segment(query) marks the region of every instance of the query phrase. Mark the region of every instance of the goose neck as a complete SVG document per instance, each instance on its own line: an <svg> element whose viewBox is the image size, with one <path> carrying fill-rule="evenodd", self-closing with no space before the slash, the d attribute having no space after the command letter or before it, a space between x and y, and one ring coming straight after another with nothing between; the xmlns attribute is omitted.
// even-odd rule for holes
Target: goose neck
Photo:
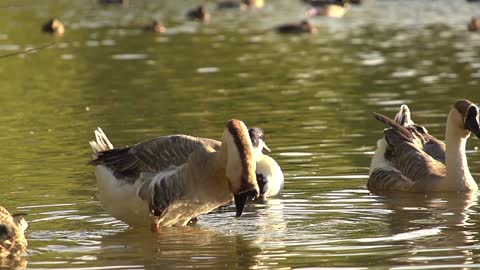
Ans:
<svg viewBox="0 0 480 270"><path fill-rule="evenodd" d="M446 138L446 168L447 180L450 184L455 185L455 189L460 191L473 190L477 190L478 188L470 172L466 155L466 144L469 136L463 130L452 123L450 115L447 121Z"/></svg>

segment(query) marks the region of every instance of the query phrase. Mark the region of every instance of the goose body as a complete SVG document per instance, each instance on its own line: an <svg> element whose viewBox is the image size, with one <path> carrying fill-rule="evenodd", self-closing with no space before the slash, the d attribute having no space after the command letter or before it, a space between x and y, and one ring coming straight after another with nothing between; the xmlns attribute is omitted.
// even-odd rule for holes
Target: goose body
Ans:
<svg viewBox="0 0 480 270"><path fill-rule="evenodd" d="M270 151L265 142L263 129L259 128L250 128L249 131L250 138L252 142L255 151L256 163L256 171L257 181L259 186L261 198L265 198L275 196L279 194L283 188L284 184L284 176L282 171L279 165L274 159L267 155L263 154L263 150Z"/></svg>
<svg viewBox="0 0 480 270"><path fill-rule="evenodd" d="M25 237L24 232L28 226L27 222L22 218L17 218L11 215L4 207L0 206L0 258L15 256L20 254L26 250L27 246L27 241Z"/></svg>
<svg viewBox="0 0 480 270"><path fill-rule="evenodd" d="M446 132L446 144L429 134L424 127L414 124L410 117L410 113L407 106L405 111L401 109L394 120L379 114L374 114L376 119L391 127L384 131L384 137L377 142L377 149L372 159L367 187L372 191L396 191L419 192L466 192L478 190L477 184L470 173L465 152L466 142L472 132L480 139L480 133L478 113L478 107L474 104L467 100L458 100L448 114Z"/></svg>
<svg viewBox="0 0 480 270"><path fill-rule="evenodd" d="M248 130L242 121L231 119L226 126L221 143L214 140L183 135L164 136L130 147L115 149L101 129L96 131L96 141L90 142L94 153L94 160L89 163L96 166L95 171L97 181L97 196L105 210L114 217L123 221L133 227L145 227L149 224L152 231L158 231L158 227L171 226L182 226L198 216L206 213L234 199L237 210L237 216L241 215L248 196L258 197L259 190L255 174L256 165L253 156L253 146L248 137Z"/></svg>

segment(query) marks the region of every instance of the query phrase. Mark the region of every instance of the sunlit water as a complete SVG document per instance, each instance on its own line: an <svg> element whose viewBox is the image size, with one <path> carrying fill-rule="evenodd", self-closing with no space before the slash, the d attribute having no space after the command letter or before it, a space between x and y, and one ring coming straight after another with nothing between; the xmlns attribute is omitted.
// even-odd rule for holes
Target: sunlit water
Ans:
<svg viewBox="0 0 480 270"><path fill-rule="evenodd" d="M241 268L262 269L330 267L391 267L398 269L480 267L480 220L477 194L402 195L387 197L370 194L365 188L371 156L384 127L370 118L373 110L392 116L402 103L410 105L416 122L426 125L432 134L443 138L446 115L452 103L460 97L480 102L480 34L466 32L466 25L471 16L480 11L480 5L461 1L365 1L363 6L353 7L342 20L320 18L313 21L320 29L316 36L280 36L271 31L276 24L300 21L306 9L299 1L277 0L268 2L264 10L246 13L216 11L213 0L207 3L214 19L207 26L184 20L185 9L196 5L196 1L132 1L128 7L101 7L94 1L3 1L0 6L0 56L55 42L52 47L28 54L0 59L1 188L0 204L15 212L28 212L30 247L22 263L30 268L119 269L159 269L182 268L231 269ZM165 229L157 235L132 230L106 213L95 198L95 180L92 167L85 165L92 158L88 143L96 126L102 126L116 146L129 145L161 135L180 133L219 139L226 121L234 116L248 125L264 127L272 156L282 167L286 179L284 194L265 203L248 205L243 218L235 218L233 206L200 217L198 224L190 227ZM40 33L40 25L52 16L60 17L68 29L61 39ZM480 178L480 156L475 148L480 142L473 138L468 145L469 164L476 179ZM169 32L163 35L142 32L139 28L153 19L163 20Z"/></svg>

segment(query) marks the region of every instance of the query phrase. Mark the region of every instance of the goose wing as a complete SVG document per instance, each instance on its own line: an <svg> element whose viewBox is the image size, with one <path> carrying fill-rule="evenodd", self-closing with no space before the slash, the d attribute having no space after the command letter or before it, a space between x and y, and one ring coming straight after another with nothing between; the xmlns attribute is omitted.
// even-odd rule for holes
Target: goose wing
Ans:
<svg viewBox="0 0 480 270"><path fill-rule="evenodd" d="M415 189L422 189L423 183L439 180L444 178L446 174L446 169L444 164L436 160L423 149L424 145L421 136L402 126L393 120L383 115L374 113L374 117L378 120L386 124L391 127L384 131L385 139L388 145L385 155L385 159L392 165L390 168L378 169L376 171L375 179L377 183L382 183L376 185L387 185L387 183L405 183L401 185L404 188L411 188L415 185ZM396 171L389 174L385 170ZM388 184L393 189L394 184Z"/></svg>
<svg viewBox="0 0 480 270"><path fill-rule="evenodd" d="M404 127L416 135L416 137L423 146L423 150L432 157L436 160L441 162L445 165L445 154L446 148L445 143L433 136L429 134L427 129L423 126L414 123L411 117L411 113L409 107L405 104L400 106L400 110L396 115L394 119L395 122Z"/></svg>
<svg viewBox="0 0 480 270"><path fill-rule="evenodd" d="M212 150L216 151L220 150L221 142L215 140L204 138L199 138L186 135L171 135L169 136L164 136L142 143L130 147L118 148L104 151L97 153L96 158L89 163L91 165L104 165L111 169L117 178L122 179L135 179L139 177L141 173L155 173L167 169L172 166L179 166L185 163L192 152L202 149L211 151Z"/></svg>
<svg viewBox="0 0 480 270"><path fill-rule="evenodd" d="M410 127L410 128L414 129L417 134L422 137L423 146L423 150L433 158L438 161L444 164L445 164L445 159L446 147L445 143L433 136L434 135L429 134L426 128L420 125L415 124Z"/></svg>

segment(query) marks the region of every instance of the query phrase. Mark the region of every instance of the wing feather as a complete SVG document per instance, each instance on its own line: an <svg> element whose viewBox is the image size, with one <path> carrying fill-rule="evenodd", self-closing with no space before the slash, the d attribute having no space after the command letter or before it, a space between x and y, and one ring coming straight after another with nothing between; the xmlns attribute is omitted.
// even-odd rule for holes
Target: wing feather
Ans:
<svg viewBox="0 0 480 270"><path fill-rule="evenodd" d="M155 173L167 169L172 166L179 166L185 163L192 152L199 149L210 151L218 151L222 143L213 139L200 138L184 135L172 135L161 137L129 147L108 150L97 153L96 158L89 163L91 165L104 165L113 170L114 173L117 178L128 180L134 180L140 176L140 173Z"/></svg>

